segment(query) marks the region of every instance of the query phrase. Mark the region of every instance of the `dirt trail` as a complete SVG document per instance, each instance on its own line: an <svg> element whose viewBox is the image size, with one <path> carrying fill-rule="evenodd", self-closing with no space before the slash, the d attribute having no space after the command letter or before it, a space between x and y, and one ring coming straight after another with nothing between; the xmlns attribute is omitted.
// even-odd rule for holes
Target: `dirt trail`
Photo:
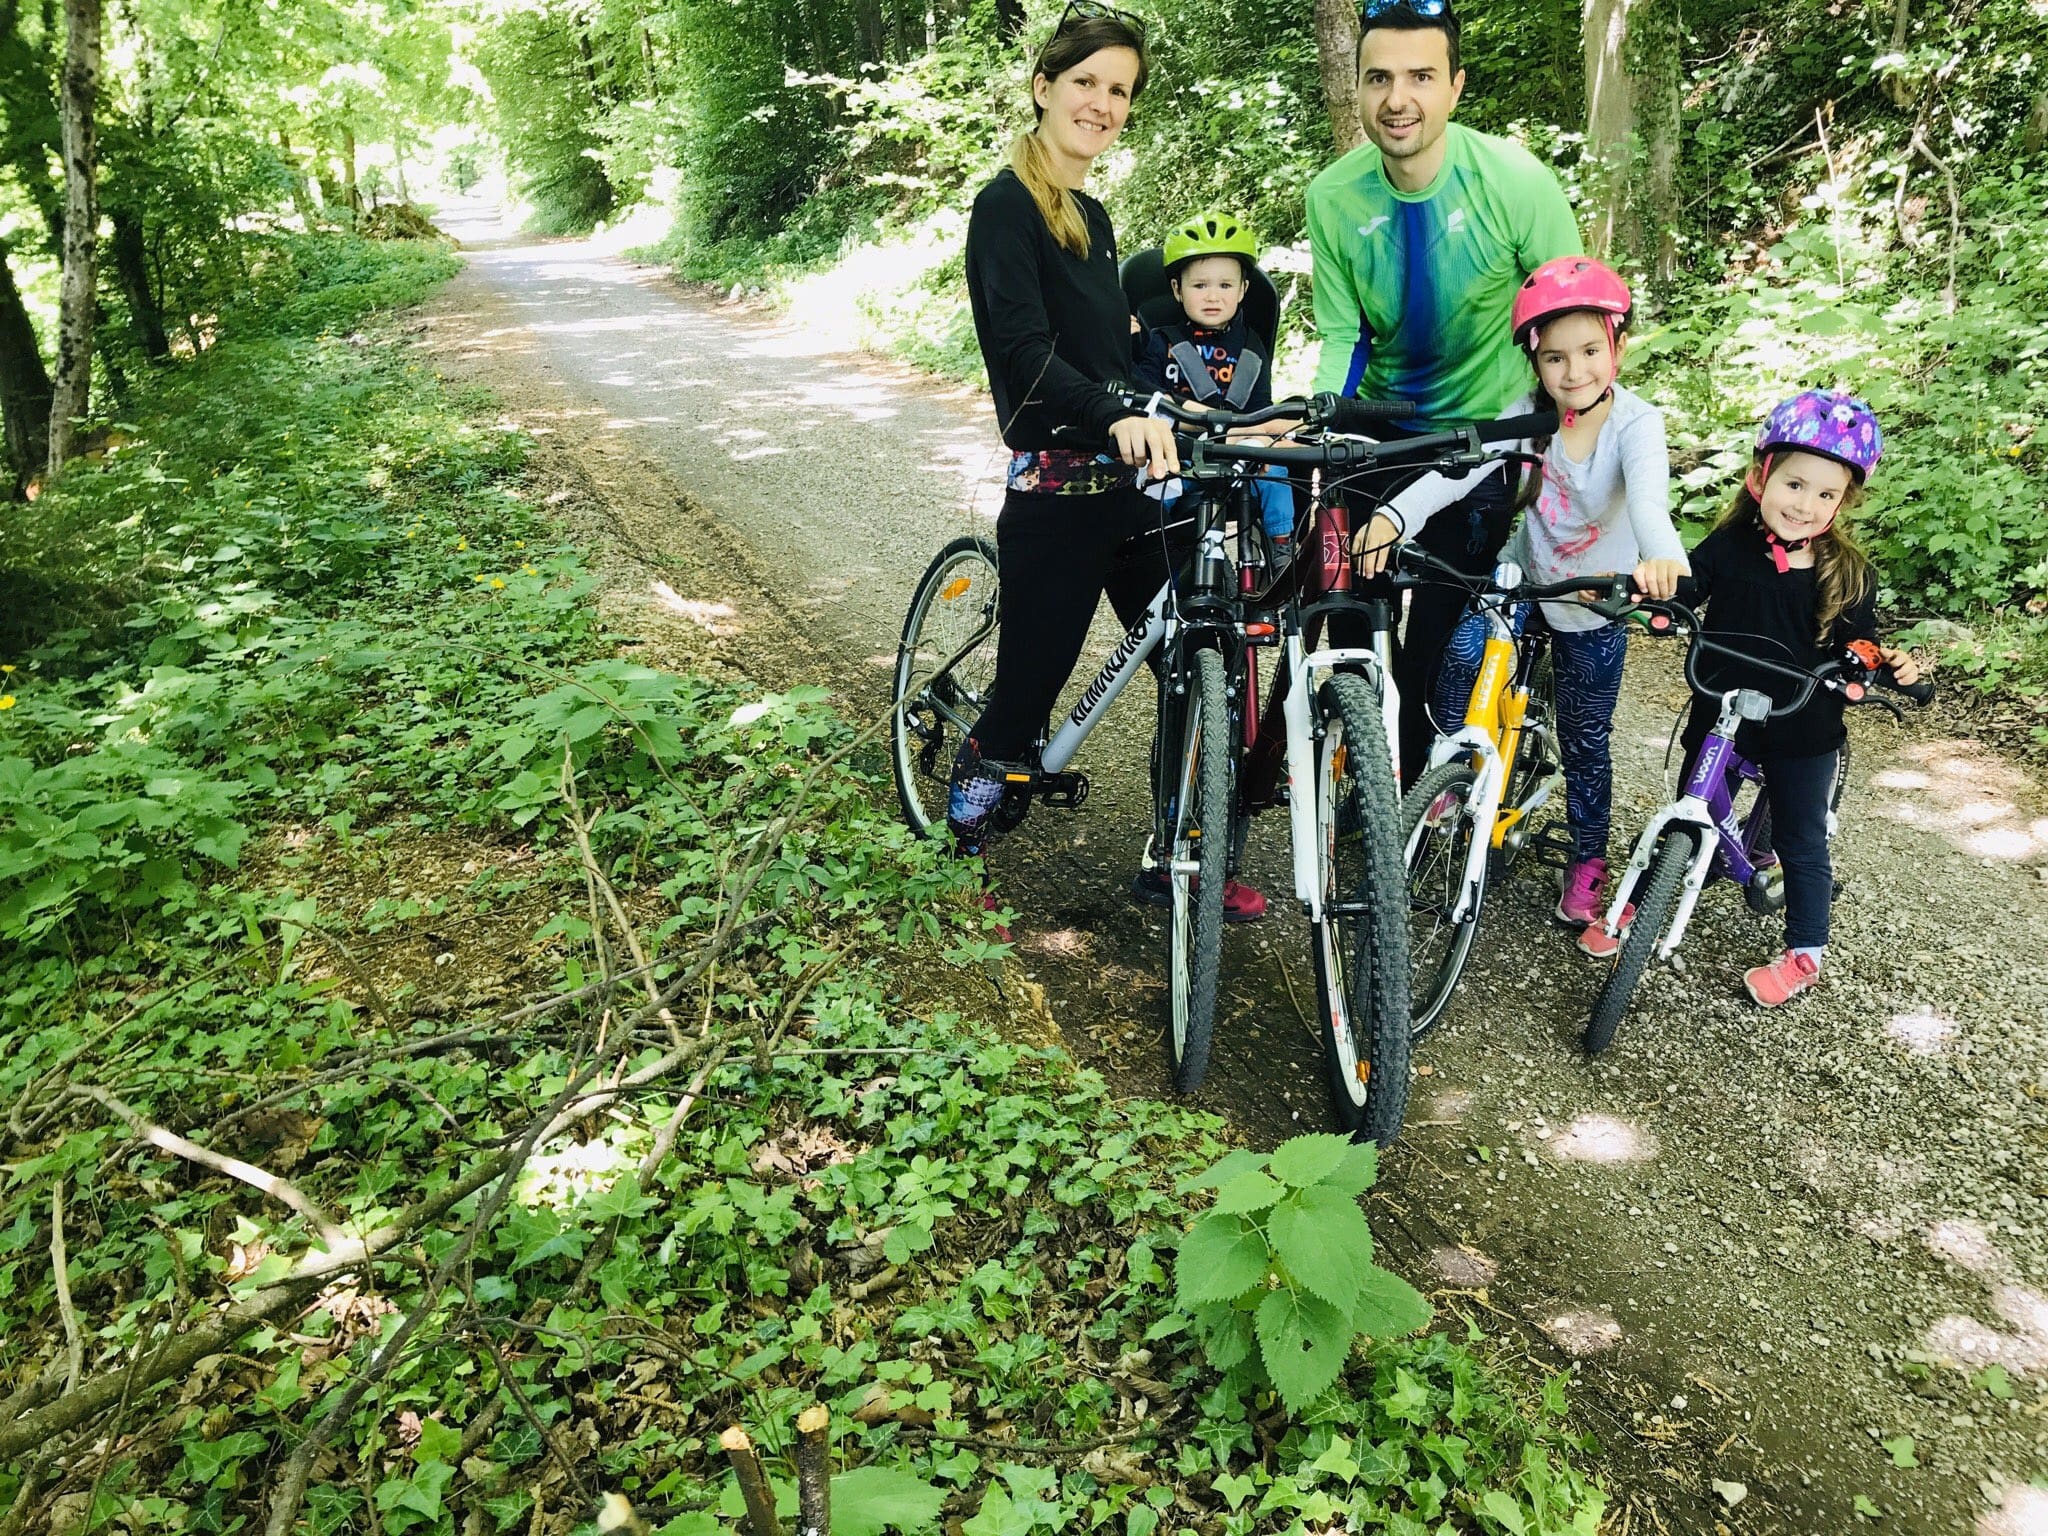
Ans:
<svg viewBox="0 0 2048 1536"><path fill-rule="evenodd" d="M1423 1047L1411 1123L1374 1215L1392 1254L1436 1289L1440 1307L1517 1341L1540 1368L1578 1362L1577 1398L1608 1450L1617 1497L1635 1529L1828 1536L1860 1527L1859 1496L1890 1531L2003 1536L2048 1534L2048 1439L2048 793L2009 761L1945 732L1940 704L1906 730L1859 718L1851 820L1839 849L1843 894L1824 988L1795 1011L1761 1014L1740 995L1739 971L1775 947L1777 931L1721 888L1701 904L1680 974L1655 973L1614 1051L1590 1065L1575 1046L1596 975L1548 922L1549 871L1529 870L1491 896L1473 964L1444 1024ZM421 338L446 373L496 392L508 416L543 435L545 463L598 501L616 611L771 684L825 681L861 716L880 708L903 605L930 552L952 535L991 526L998 455L987 406L971 393L689 293L586 242L522 243L480 217L455 226L471 262L427 314ZM1121 894L1142 842L1144 707L1133 698L1083 755L1096 791L1079 816L1039 815L997 855L1006 896L1020 910L1019 953L1077 1053L1136 1093L1158 1094L1161 926ZM1230 937L1216 1062L1202 1096L1262 1145L1323 1124L1304 924L1286 912ZM1630 836L1662 793L1664 744L1681 695L1672 653L1639 643L1616 732L1618 837ZM1271 892L1286 886L1283 824L1255 829L1249 873Z"/></svg>

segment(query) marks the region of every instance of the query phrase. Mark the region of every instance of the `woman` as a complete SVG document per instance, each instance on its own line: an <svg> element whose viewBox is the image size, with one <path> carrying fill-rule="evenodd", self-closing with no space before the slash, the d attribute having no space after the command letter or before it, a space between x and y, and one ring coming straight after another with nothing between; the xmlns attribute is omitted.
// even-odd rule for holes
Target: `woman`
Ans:
<svg viewBox="0 0 2048 1536"><path fill-rule="evenodd" d="M1036 125L1012 144L1009 165L977 194L967 234L966 269L972 313L1004 442L1013 452L997 535L1004 608L995 679L984 713L955 758L947 822L962 852L979 855L1003 787L1000 765L1025 759L1077 660L1095 609L1105 590L1125 624L1134 621L1165 579L1156 504L1134 489L1132 467L1142 465L1156 478L1179 471L1169 423L1127 411L1105 387L1131 375L1133 317L1119 282L1115 233L1101 204L1082 190L1093 161L1116 142L1147 75L1142 22L1125 12L1074 0L1035 61L1032 86ZM1240 922L1263 914L1264 898L1232 882L1225 910Z"/></svg>

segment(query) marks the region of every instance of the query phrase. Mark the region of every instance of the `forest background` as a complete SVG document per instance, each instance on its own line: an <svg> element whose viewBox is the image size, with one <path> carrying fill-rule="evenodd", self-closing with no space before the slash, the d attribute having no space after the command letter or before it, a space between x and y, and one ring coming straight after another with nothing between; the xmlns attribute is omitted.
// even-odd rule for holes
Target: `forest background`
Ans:
<svg viewBox="0 0 2048 1536"><path fill-rule="evenodd" d="M468 417L370 317L420 299L454 264L413 219L413 195L511 182L541 226L567 232L651 210L664 255L688 278L772 290L802 316L949 373L974 374L959 263L966 200L1023 121L1027 58L1058 6L758 0L417 5L398 0L0 0L0 391L12 501L0 550L0 881L0 1530L236 1526L409 1529L542 1528L541 1504L588 1506L579 1459L671 1507L677 1533L716 1530L704 1421L782 1422L805 1390L831 1393L843 1446L907 1460L989 1532L1088 1526L1148 1536L1179 1498L1227 1530L1278 1529L1341 1472L1366 1509L1489 1531L1592 1529L1600 1512L1557 1428L1563 1388L1509 1405L1444 1335L1359 1356L1312 1434L1268 1423L1244 1361L1197 1360L1166 1262L1206 1194L1201 1118L1111 1104L1102 1086L895 1002L879 960L924 938L975 961L991 948L958 877L881 813L881 780L813 694L781 698L621 660L576 542L529 503L519 435ZM1587 231L1646 295L1634 377L1669 410L1688 519L1712 515L1762 405L1798 384L1849 383L1877 405L1890 448L1865 520L1891 605L2040 740L2048 382L2048 8L2032 1L1788 5L1472 3L1462 121L1524 138L1566 181ZM1210 203L1251 217L1288 301L1288 378L1308 363L1301 190L1359 131L1348 98L1355 19L1342 4L1149 3L1156 74L1100 185L1130 248ZM1173 1487L1104 1466L1062 1484L914 1437L906 1408L1097 1437L1138 1397L1187 1404ZM636 1050L634 1116L528 1168L532 1147L560 1139L604 1048ZM1048 1378L1050 1318L1100 1329L1112 1380ZM988 1264L956 1274L938 1262L993 1190L1005 1191ZM292 1176L255 1187L164 1139L180 1125ZM919 1057L885 1082L822 1049L777 1057L796 1017L826 1046ZM491 975L452 962L452 932L492 934L516 963ZM878 1265L928 1288L847 1310ZM616 960L644 942L668 1001ZM830 1233L820 1252L786 1245L806 1223ZM1401 1452L1363 1467L1353 1440Z"/></svg>

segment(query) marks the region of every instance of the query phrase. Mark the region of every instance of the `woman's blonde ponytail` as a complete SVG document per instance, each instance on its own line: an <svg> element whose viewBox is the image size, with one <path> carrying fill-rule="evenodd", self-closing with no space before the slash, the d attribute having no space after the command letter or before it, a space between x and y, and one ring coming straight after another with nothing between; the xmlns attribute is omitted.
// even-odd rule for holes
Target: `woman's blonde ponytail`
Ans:
<svg viewBox="0 0 2048 1536"><path fill-rule="evenodd" d="M1079 206L1066 187L1055 176L1050 158L1036 132L1028 131L1019 134L1012 144L1009 159L1011 168L1030 193L1048 228L1058 244L1077 258L1086 260L1091 250L1086 223Z"/></svg>

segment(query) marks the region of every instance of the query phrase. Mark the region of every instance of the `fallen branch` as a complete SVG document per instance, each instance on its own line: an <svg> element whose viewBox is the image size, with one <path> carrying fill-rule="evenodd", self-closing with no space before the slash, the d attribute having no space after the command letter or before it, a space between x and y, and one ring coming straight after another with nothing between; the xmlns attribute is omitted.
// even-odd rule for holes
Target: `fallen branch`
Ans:
<svg viewBox="0 0 2048 1536"><path fill-rule="evenodd" d="M294 1184L253 1164L209 1150L143 1117L138 1111L102 1088L73 1086L66 1091L73 1096L93 1100L122 1120L137 1138L174 1155L242 1181L292 1209L313 1225L323 1245L332 1251L347 1242L347 1234Z"/></svg>
<svg viewBox="0 0 2048 1536"><path fill-rule="evenodd" d="M83 1344L68 1281L68 1258L64 1231L65 1179L61 1172L53 1182L51 1194L51 1225L50 1249L56 1299L65 1334L67 1363L64 1391L74 1390L83 1372Z"/></svg>
<svg viewBox="0 0 2048 1536"><path fill-rule="evenodd" d="M830 1524L829 1409L814 1403L802 1411L797 1420L798 1438L795 1457L799 1505L798 1536L829 1536Z"/></svg>

